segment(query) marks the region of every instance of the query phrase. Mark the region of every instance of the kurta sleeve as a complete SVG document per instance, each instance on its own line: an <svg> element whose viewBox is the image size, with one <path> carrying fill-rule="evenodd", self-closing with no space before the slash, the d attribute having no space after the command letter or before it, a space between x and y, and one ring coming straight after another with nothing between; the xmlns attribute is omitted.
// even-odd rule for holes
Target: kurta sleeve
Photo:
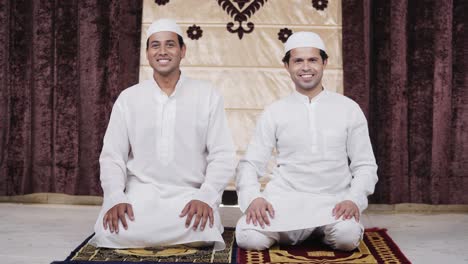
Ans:
<svg viewBox="0 0 468 264"><path fill-rule="evenodd" d="M207 165L205 179L197 193L195 194L194 199L202 201L213 207L222 194L229 182L234 177L235 165L235 149L231 134L227 124L223 101L221 96L214 90L212 91L209 110L210 111L206 142L207 154Z"/></svg>
<svg viewBox="0 0 468 264"><path fill-rule="evenodd" d="M272 152L276 144L275 128L269 111L265 110L259 118L257 124L255 132L246 152L245 156L241 159L238 167L236 180L239 204L239 206L242 212L246 211L253 200L261 196L259 178L266 174L267 165L272 155Z"/></svg>
<svg viewBox="0 0 468 264"><path fill-rule="evenodd" d="M126 165L130 148L126 123L123 109L121 103L118 98L113 107L110 119L104 138L103 148L99 159L100 165L100 176L101 184L104 194L103 208L105 212L116 204L129 202L124 192L125 191L127 176L126 169Z"/></svg>
<svg viewBox="0 0 468 264"><path fill-rule="evenodd" d="M348 128L347 147L348 156L351 162L350 164L350 168L353 178L350 189L345 199L353 201L357 205L361 212L367 208L368 204L367 196L374 192L375 185L378 181L377 174L377 167L369 136L367 122L365 117L359 106L356 103L355 110L351 112L353 116L349 119L351 122Z"/></svg>

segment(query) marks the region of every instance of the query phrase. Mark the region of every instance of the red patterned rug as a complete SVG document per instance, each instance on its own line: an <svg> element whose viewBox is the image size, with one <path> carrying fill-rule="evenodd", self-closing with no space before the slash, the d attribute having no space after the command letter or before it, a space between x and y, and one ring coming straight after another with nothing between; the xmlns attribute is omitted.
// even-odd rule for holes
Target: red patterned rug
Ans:
<svg viewBox="0 0 468 264"><path fill-rule="evenodd" d="M363 242L358 249L351 252L335 251L314 239L307 240L300 245L292 246L275 245L268 250L260 251L248 251L237 248L235 241L235 234L233 229L226 229L223 235L226 245L226 249L222 251L215 251L211 248L191 248L183 246L178 246L162 248L123 249L95 248L87 243L89 238L73 251L66 260L53 262L53 264L116 264L120 263L129 264L143 263L147 264L158 263L220 263L253 264L265 264L308 263L312 264L339 263L343 264L352 263L374 264L381 263L410 263L384 229L373 228L365 231Z"/></svg>
<svg viewBox="0 0 468 264"><path fill-rule="evenodd" d="M288 263L321 264L329 263L352 264L367 264L390 263L394 264L401 263L411 263L403 254L393 240L390 238L385 229L374 228L372 229L366 229L363 240L359 247L355 250L351 252L346 252L333 250L316 240L312 239L304 241L301 245L290 246L280 245L275 245L268 250L256 251L237 249L237 264L284 264Z"/></svg>

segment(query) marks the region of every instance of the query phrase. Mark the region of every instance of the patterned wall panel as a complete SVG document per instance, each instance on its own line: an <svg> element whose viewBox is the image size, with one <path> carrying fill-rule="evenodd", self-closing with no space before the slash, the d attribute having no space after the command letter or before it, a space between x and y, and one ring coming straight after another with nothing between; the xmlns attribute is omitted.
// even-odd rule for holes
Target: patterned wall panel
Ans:
<svg viewBox="0 0 468 264"><path fill-rule="evenodd" d="M342 24L341 15L341 1L312 0L144 0L142 32L144 32L152 21L161 18L173 18L181 25L187 47L186 57L182 62L182 69L188 76L212 81L224 97L228 120L238 149L239 157L243 154L252 134L257 117L266 105L289 94L294 87L281 61L283 55L283 41L293 32L308 30L316 32L324 39L330 59L324 75L324 86L331 91L343 92L343 83L341 37ZM142 39L140 80L151 78L152 70L148 64L145 53L146 35L142 33Z"/></svg>

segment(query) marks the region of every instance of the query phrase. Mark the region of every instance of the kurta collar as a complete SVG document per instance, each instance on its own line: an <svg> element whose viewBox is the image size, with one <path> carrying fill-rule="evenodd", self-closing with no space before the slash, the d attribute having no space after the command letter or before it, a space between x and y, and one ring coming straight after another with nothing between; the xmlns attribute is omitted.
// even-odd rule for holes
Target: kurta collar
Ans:
<svg viewBox="0 0 468 264"><path fill-rule="evenodd" d="M182 73L182 71L177 82L173 93L169 96L160 88L158 84L154 79L155 78L151 78L152 83L157 87L156 92L157 90L156 95L158 98L161 97L167 97L171 98L176 96L176 94L180 93L182 89L183 84L186 79L185 74Z"/></svg>
<svg viewBox="0 0 468 264"><path fill-rule="evenodd" d="M324 97L327 92L326 90L322 88L322 91L313 98L311 99L313 100L309 100L309 97L304 95L300 93L296 90L294 90L293 95L293 97L302 103L307 104L305 105L313 104L319 101L320 99L320 98Z"/></svg>

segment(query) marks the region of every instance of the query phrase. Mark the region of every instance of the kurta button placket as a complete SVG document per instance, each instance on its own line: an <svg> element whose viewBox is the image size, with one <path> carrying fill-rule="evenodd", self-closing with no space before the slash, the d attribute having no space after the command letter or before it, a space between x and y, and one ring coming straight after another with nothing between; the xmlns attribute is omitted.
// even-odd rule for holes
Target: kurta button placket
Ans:
<svg viewBox="0 0 468 264"><path fill-rule="evenodd" d="M160 121L157 125L158 129L157 130L157 154L158 160L164 164L168 164L171 160L173 155L171 154L173 142L171 142L173 137L172 132L174 129L174 124L175 112L176 108L175 99L173 94L169 97L161 91L157 97L158 103L158 117Z"/></svg>

